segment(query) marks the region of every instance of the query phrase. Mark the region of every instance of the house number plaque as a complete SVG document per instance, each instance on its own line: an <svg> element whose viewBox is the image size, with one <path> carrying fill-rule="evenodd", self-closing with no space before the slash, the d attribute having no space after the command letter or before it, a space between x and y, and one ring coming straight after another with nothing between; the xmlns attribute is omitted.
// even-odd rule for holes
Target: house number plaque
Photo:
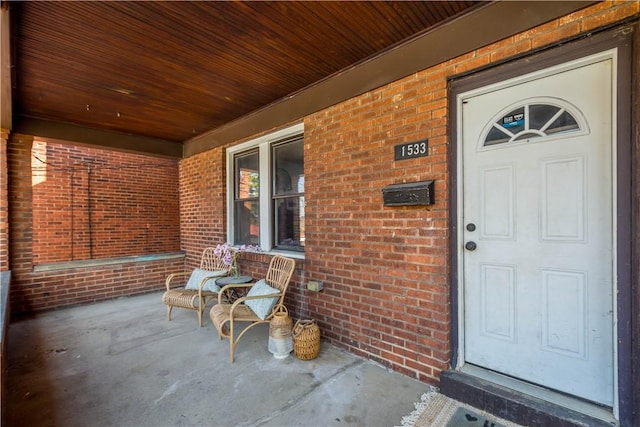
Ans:
<svg viewBox="0 0 640 427"><path fill-rule="evenodd" d="M428 156L428 139L423 139L416 141L395 145L394 148L395 160L401 160Z"/></svg>

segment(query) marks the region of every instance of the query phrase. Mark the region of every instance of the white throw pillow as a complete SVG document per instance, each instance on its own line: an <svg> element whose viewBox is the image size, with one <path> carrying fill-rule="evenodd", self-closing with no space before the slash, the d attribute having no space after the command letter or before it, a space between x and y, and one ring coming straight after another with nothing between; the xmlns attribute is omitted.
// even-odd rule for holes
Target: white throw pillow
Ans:
<svg viewBox="0 0 640 427"><path fill-rule="evenodd" d="M216 278L226 276L227 272L223 270L217 271L209 271L198 268L196 268L192 273L186 285L186 289L194 290L198 290L203 279L210 277L216 277L213 279L207 280L203 288L203 291L208 291L216 293L220 292L220 287L216 283Z"/></svg>
<svg viewBox="0 0 640 427"><path fill-rule="evenodd" d="M251 308L254 313L262 320L263 320L270 314L273 307L276 303L279 297L274 297L272 298L264 298L248 300L245 301L245 305ZM281 293L279 291L268 284L265 279L261 279L252 286L247 294L247 297L252 296L263 296L277 294Z"/></svg>

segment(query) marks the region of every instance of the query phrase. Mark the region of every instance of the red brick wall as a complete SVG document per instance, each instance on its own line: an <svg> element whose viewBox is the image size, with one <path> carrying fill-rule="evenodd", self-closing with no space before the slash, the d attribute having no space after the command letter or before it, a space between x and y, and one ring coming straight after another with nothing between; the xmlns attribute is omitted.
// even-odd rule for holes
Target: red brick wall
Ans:
<svg viewBox="0 0 640 427"><path fill-rule="evenodd" d="M19 265L12 273L10 297L11 315L16 315L73 305L94 302L124 296L153 292L158 292L164 289L164 282L167 275L174 272L183 271L184 258L177 259L129 263L83 268L76 268L58 271L37 273L25 270ZM163 318L164 312L159 298L158 300L159 318Z"/></svg>
<svg viewBox="0 0 640 427"><path fill-rule="evenodd" d="M226 215L225 211L226 203L222 189L226 187L224 150L218 148L180 162L180 226L181 244L187 255L187 266L192 267L199 265L200 255L205 247L215 245L226 242Z"/></svg>
<svg viewBox="0 0 640 427"><path fill-rule="evenodd" d="M10 182L9 188L10 266L12 277L10 298L12 314L16 314L146 292L163 289L165 276L171 272L183 271L184 261L182 257L171 259L140 262L134 262L50 271L37 271L33 269L37 263L69 260L68 242L70 238L64 206L71 204L68 181L63 173L58 176L57 171L69 171L75 163L90 160L102 166L105 171L97 176L95 187L96 201L91 207L95 210L96 244L94 257L141 255L179 250L179 219L177 195L177 162L80 148L73 148L52 144L46 149L37 143L35 152L40 161L32 157L33 136L11 134L7 146L7 157ZM157 227L157 237L140 242L136 233L132 237L134 245L127 244L127 233L134 233L142 224ZM41 164L41 160L47 161L46 182L41 173L33 175L32 164ZM114 170L106 168L111 160L119 166ZM130 214L144 221L129 219ZM161 168L143 166L162 164ZM122 168L137 163L135 168ZM83 247L81 239L77 246Z"/></svg>
<svg viewBox="0 0 640 427"><path fill-rule="evenodd" d="M449 288L448 157L448 122L447 77L474 70L638 14L637 2L602 3L469 53L309 116L305 118L306 260L299 261L287 302L293 317L310 317L318 320L324 338L357 354L377 361L395 370L424 381L437 383L441 369L446 369L451 359ZM210 238L224 240L225 222L224 152L219 148L181 161L182 246L199 249ZM435 205L428 207L383 207L381 189L389 184L435 179ZM423 138L429 138L429 157L394 162L393 145ZM241 261L242 269L258 276L268 262L269 256L251 254ZM314 293L301 289L308 279L324 280L324 292ZM206 211L202 211L203 199L208 203Z"/></svg>
<svg viewBox="0 0 640 427"><path fill-rule="evenodd" d="M348 348L353 352L423 379L434 378L434 368L443 369L449 361L448 259L447 184L446 71L439 69L396 82L313 115L305 120L305 145L307 237L306 274L309 279L323 280L325 290L319 294L309 293L311 317L318 319L325 337ZM435 179L435 205L428 207L384 207L381 189L390 184ZM429 138L429 157L394 162L394 144Z"/></svg>
<svg viewBox="0 0 640 427"><path fill-rule="evenodd" d="M176 160L161 159L126 153L59 144L35 140L33 147L32 169L33 174L33 261L35 265L54 262L127 256L176 251L180 249L179 234L178 165Z"/></svg>
<svg viewBox="0 0 640 427"><path fill-rule="evenodd" d="M319 320L324 337L347 348L354 353L377 361L396 370L426 381L435 382L451 360L450 343L448 204L448 122L447 77L472 70L529 50L538 48L638 13L638 1L618 4L603 3L467 54L312 115L305 120L305 145L307 237L306 277L325 281L325 290L321 294L306 293L310 316ZM388 184L418 181L435 179L435 204L431 207L384 208L380 190ZM412 160L393 161L393 145L422 138L429 138L429 156Z"/></svg>

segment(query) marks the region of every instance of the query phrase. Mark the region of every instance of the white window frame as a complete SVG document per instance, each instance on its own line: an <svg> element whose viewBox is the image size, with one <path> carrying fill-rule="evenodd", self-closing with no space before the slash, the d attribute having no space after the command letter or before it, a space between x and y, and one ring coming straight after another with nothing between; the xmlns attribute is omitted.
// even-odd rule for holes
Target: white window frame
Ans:
<svg viewBox="0 0 640 427"><path fill-rule="evenodd" d="M226 157L227 224L227 242L234 242L235 226L233 214L235 186L234 161L235 155L252 149L258 149L259 163L259 180L260 190L259 197L260 213L259 217L260 225L260 232L259 239L262 250L269 253L283 253L290 257L304 259L304 252L278 250L274 248L274 242L272 194L271 145L275 143L294 136L304 134L304 124L300 123L245 142L226 149Z"/></svg>

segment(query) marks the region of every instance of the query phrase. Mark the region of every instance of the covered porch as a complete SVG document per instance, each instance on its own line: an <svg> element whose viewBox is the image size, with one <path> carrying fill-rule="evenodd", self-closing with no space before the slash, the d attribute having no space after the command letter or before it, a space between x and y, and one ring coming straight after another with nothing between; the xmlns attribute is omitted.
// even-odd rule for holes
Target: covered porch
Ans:
<svg viewBox="0 0 640 427"><path fill-rule="evenodd" d="M521 414L598 410L605 425L636 426L640 399L638 231L638 87L639 0L595 2L180 2L81 2L52 6L46 2L0 2L1 76L0 88L0 316L11 329L2 340L2 415L9 425L396 425L429 386L439 386L444 394L529 425L597 425L592 423L533 422ZM603 168L597 194L581 189L575 206L590 200L595 208L564 223L579 228L576 245L594 241L581 220L608 213L601 244L595 244L584 272L557 256L536 275L519 280L515 267L530 259L533 238L512 261L509 249L474 245L485 237L470 207L496 206L496 212L519 213L531 224L544 223L542 198L514 183L569 182L565 179L500 179L523 196L520 203L476 202L475 195L512 194L493 185L467 192L480 170L462 154L492 129L503 128L535 100L558 98L557 85L546 81L525 97L517 89L527 82L605 62L607 80L594 78L566 95L566 105L609 106L583 123L601 123L603 155L591 155L590 173L574 173L577 189L596 167ZM203 248L225 242L260 245L264 252L241 259L242 274L262 278L272 255L285 254L297 260L286 304L293 318L315 318L323 334L323 352L316 361L276 360L266 351L266 330L258 328L240 342L235 365L227 363L228 341L219 341L209 320L200 330L192 314L181 312L169 323L159 298L167 274L196 267ZM594 369L581 367L576 376L606 395L593 398L546 368L540 358L524 364L519 357L534 347L572 364L602 353ZM587 267L598 264L610 268L592 296L583 297L584 281L556 299L536 279L560 271L567 277L593 277ZM384 199L384 190L408 185L431 189L421 203L413 205L411 192L399 206ZM483 340L475 348L489 349L489 358L472 357L468 337L492 335L514 345L509 351L497 351ZM497 90L509 93L509 100L485 99L485 106L463 116L466 99ZM550 335L548 325L562 324L574 346L552 347L539 339ZM484 281L487 262L464 262L481 253L489 253L502 281ZM498 381L462 370L467 366L516 378L501 389ZM538 158L546 161L563 153L553 135ZM603 88L602 99L571 100L590 86ZM479 298L475 291L488 282L497 283L491 297ZM534 367L543 378L509 370L515 366ZM569 170L584 157L581 146L565 164ZM558 393L570 393L570 403L557 404ZM474 128L464 131L465 117L474 117ZM521 306L538 308L518 318ZM544 405L536 395L538 385L544 389ZM505 355L513 364L501 364L496 355ZM590 372L606 372L593 382ZM520 325L539 325L519 333ZM321 293L309 285L324 283Z"/></svg>

